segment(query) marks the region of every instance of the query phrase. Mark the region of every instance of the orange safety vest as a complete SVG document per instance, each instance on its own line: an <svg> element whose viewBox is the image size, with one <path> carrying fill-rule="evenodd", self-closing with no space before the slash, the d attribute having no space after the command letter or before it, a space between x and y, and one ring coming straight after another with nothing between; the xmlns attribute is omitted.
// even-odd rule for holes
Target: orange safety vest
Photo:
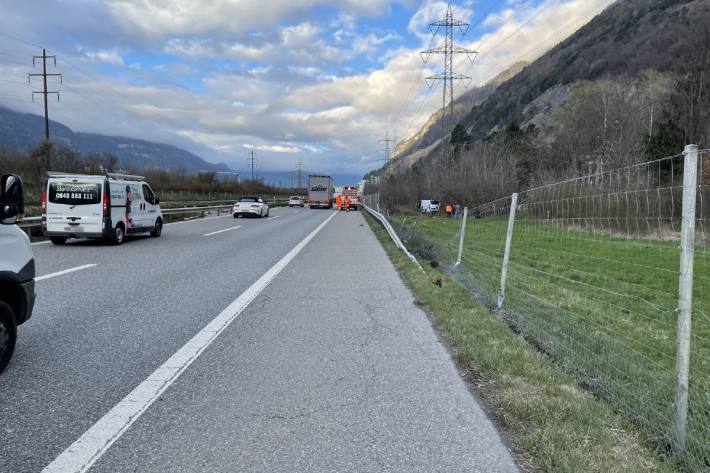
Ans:
<svg viewBox="0 0 710 473"><path fill-rule="evenodd" d="M336 198L336 204L339 209L341 206L341 201L342 199L340 195L339 194Z"/></svg>
<svg viewBox="0 0 710 473"><path fill-rule="evenodd" d="M451 205L447 205L446 208L446 213L452 213L452 209L453 210Z"/></svg>
<svg viewBox="0 0 710 473"><path fill-rule="evenodd" d="M350 197L348 196L346 196L345 199L345 207L348 208L349 208L351 201Z"/></svg>

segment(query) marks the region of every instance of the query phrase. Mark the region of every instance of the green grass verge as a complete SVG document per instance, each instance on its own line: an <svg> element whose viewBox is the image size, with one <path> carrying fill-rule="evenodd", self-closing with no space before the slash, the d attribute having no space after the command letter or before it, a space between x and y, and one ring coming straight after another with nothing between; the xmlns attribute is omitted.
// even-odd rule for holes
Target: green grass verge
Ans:
<svg viewBox="0 0 710 473"><path fill-rule="evenodd" d="M678 303L679 243L671 239L662 241L639 238L635 235L603 234L560 226L552 222L528 219L523 215L516 220L505 304L507 321L576 377L588 390L612 403L631 417L659 449L670 453L673 436L673 412L675 377L676 308ZM687 449L676 454L688 471L710 471L710 316L710 259L701 234L696 250ZM507 221L505 215L468 220L463 264L455 276L474 292L491 302L495 299L500 277ZM421 241L435 243L442 263L453 260L460 220L424 217L408 217L407 225L415 227Z"/></svg>
<svg viewBox="0 0 710 473"><path fill-rule="evenodd" d="M659 453L647 447L648 441L629 418L581 388L577 378L526 342L523 337L514 333L505 322L497 318L472 298L466 289L442 271L426 266L424 275L392 243L379 223L366 215L367 220L415 297L426 309L454 353L456 360L482 398L490 414L509 439L522 467L528 471L571 472L657 472L677 471L672 463L662 461ZM433 283L440 280L441 286Z"/></svg>

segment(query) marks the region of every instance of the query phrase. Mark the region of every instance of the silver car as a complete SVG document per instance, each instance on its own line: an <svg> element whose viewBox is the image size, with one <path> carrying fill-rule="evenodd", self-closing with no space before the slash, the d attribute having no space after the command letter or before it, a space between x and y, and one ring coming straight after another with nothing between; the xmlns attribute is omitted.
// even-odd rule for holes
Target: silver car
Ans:
<svg viewBox="0 0 710 473"><path fill-rule="evenodd" d="M305 204L303 198L299 196L292 196L289 198L288 205L290 207L304 207Z"/></svg>

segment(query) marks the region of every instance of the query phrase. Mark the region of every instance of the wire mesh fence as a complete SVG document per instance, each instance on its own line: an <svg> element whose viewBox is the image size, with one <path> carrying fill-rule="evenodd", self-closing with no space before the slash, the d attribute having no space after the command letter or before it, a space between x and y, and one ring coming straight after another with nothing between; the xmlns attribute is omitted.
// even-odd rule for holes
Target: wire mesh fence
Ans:
<svg viewBox="0 0 710 473"><path fill-rule="evenodd" d="M661 451L677 458L688 471L710 471L710 263L706 230L710 213L710 150L698 152L696 181L691 186L695 192L695 212L691 216L691 242L695 243L692 303L688 379L684 385L678 350L679 292L681 277L682 238L686 157L682 154L615 170L605 171L520 192L513 223L509 265L501 315L514 330L576 376L587 390L612 403L631 417ZM512 197L507 197L471 209L467 221L461 263L454 270L462 219L424 216L393 217L390 221L410 250L445 267L478 299L494 308L500 300L501 277ZM687 386L687 418L683 415L685 386Z"/></svg>

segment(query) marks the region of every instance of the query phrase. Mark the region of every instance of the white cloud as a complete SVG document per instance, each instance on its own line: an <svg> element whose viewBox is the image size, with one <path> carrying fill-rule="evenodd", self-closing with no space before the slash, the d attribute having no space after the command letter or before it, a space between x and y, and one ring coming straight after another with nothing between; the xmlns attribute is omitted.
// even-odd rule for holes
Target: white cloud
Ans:
<svg viewBox="0 0 710 473"><path fill-rule="evenodd" d="M154 35L157 39L116 29L115 46L97 45L91 53L84 51L65 58L89 70L95 81L66 67L58 68L67 75L60 105L51 105L51 116L80 131L119 134L179 145L215 161L224 161L237 169L245 168L245 145L256 147L262 168L292 169L296 156L326 171L348 170L362 172L378 164L376 150L385 130L397 127L400 138L415 131L440 104L441 90L427 91L421 77L440 71L438 61L423 65L419 56L420 47L405 47L396 32L362 28L357 15L376 13L374 6L386 8L386 0L330 2L338 7L338 16L324 22L304 21L302 13L315 4L326 4L325 0L262 1L114 0L109 3L114 14L125 9L134 12L119 21L128 31ZM532 58L564 35L600 11L612 0L549 0L531 24L521 24L538 10L524 10L515 18L500 17L493 33L458 41L469 48L485 42L481 60L470 67L464 62L455 64L458 71L470 73L477 84L495 74L524 54ZM445 2L428 1L413 15L408 27L426 43L431 36L427 24L445 14ZM159 69L134 59L155 50L156 45L179 59ZM3 93L26 98L26 111L38 112L39 105L30 103L25 83L3 85ZM121 52L132 63L111 77L105 76L99 62L122 64ZM254 12L254 24L275 24L272 29L247 26L248 15L235 18L235 12ZM366 55L378 56L366 66L342 61ZM454 14L465 18L471 15L471 3ZM12 72L23 82L27 69ZM183 80L197 81L196 93ZM505 40L489 56L483 53ZM151 17L152 9L164 10ZM558 32L568 22L570 27Z"/></svg>
<svg viewBox="0 0 710 473"><path fill-rule="evenodd" d="M124 60L118 52L114 50L101 50L97 51L84 51L85 56L92 61L96 61L110 64L116 66L121 66L125 65Z"/></svg>
<svg viewBox="0 0 710 473"><path fill-rule="evenodd" d="M173 38L168 40L164 49L168 53L177 55L190 59L230 59L246 62L275 62L311 66L315 61L319 64L342 63L361 55L371 55L380 47L389 42L401 40L400 36L393 32L388 32L382 35L372 33L359 35L354 33L348 33L348 45L342 40L339 45L334 45L325 38L326 30L310 22L304 22L295 25L285 26L265 36L250 37L237 41L188 38Z"/></svg>
<svg viewBox="0 0 710 473"><path fill-rule="evenodd" d="M291 145L255 145L243 143L243 148L250 149L254 149L258 151L266 151L274 153L297 153L302 151L299 147Z"/></svg>
<svg viewBox="0 0 710 473"><path fill-rule="evenodd" d="M339 1L317 0L193 0L108 0L108 7L115 17L126 26L150 36L181 35L188 35L206 33L234 33L241 34L249 30L284 21L304 13L319 5L334 5L344 12L359 15L376 15L388 12L388 0L343 0Z"/></svg>
<svg viewBox="0 0 710 473"><path fill-rule="evenodd" d="M429 24L445 19L449 3L441 0L427 0L411 18L408 24L408 31L418 37L424 43L428 43L432 37L432 30ZM452 12L455 19L470 22L473 13L471 9L467 7L452 5ZM439 29L438 33L443 32Z"/></svg>

